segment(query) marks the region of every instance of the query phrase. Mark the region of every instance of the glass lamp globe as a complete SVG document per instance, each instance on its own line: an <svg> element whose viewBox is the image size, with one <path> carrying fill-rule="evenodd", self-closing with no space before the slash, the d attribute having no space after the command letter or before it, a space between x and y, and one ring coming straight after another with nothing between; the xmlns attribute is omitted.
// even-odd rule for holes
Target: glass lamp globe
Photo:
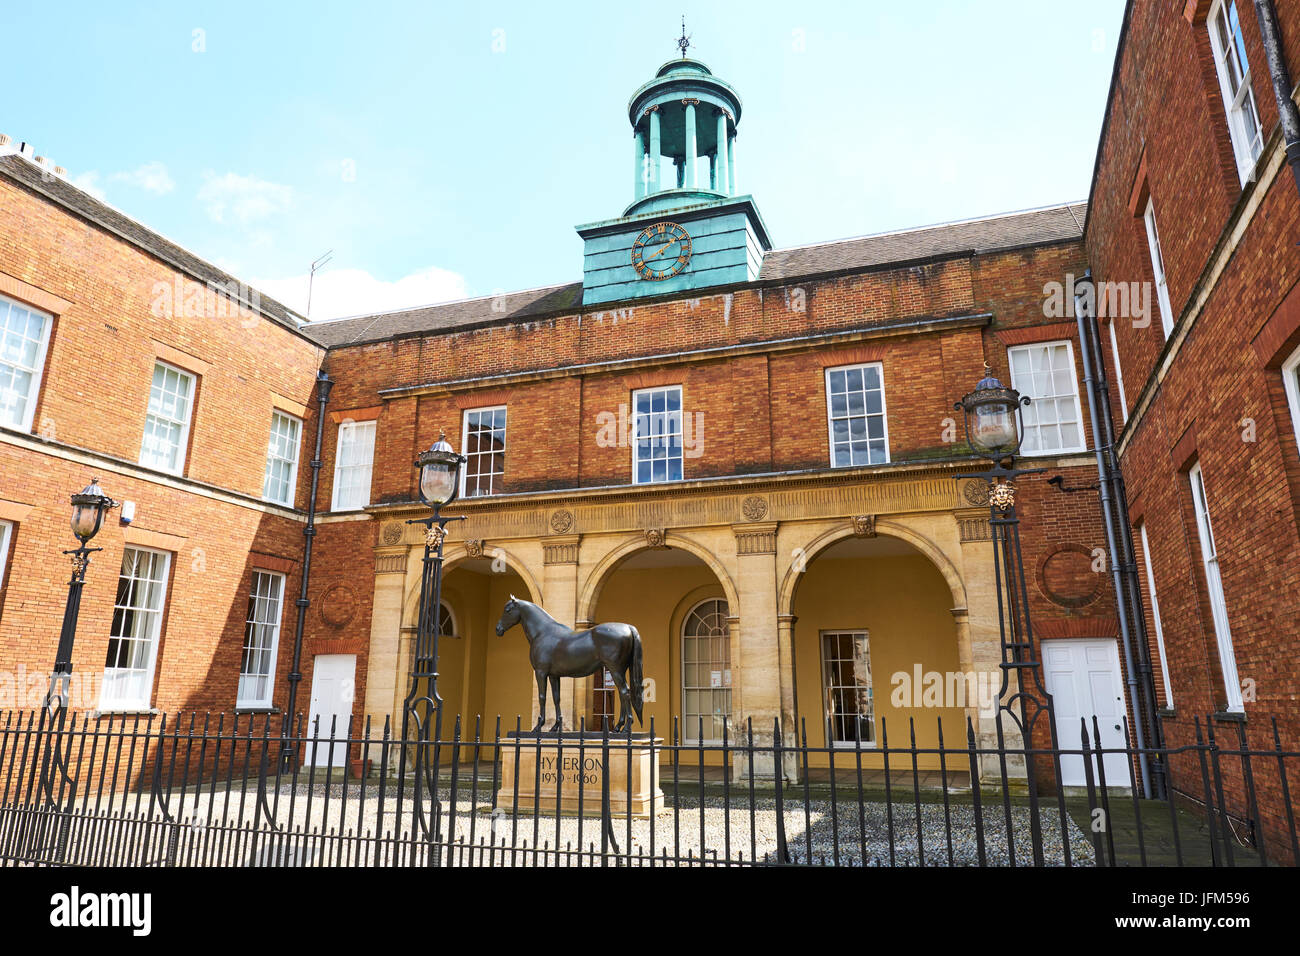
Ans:
<svg viewBox="0 0 1300 956"><path fill-rule="evenodd" d="M105 515L114 503L112 499L104 495L96 479L92 478L91 483L79 493L71 496L72 514L70 523L73 533L84 543L94 537L100 529Z"/></svg>
<svg viewBox="0 0 1300 956"><path fill-rule="evenodd" d="M966 395L956 407L963 410L968 440L973 451L996 461L1016 454L1020 448L1022 427L1019 408L1028 402L1016 390L1003 386L986 365L986 376L977 383L974 391Z"/></svg>
<svg viewBox="0 0 1300 956"><path fill-rule="evenodd" d="M422 501L435 508L439 508L453 501L459 493L459 474L464 458L453 450L443 432L438 440L428 451L421 453L415 464L420 469L419 490Z"/></svg>

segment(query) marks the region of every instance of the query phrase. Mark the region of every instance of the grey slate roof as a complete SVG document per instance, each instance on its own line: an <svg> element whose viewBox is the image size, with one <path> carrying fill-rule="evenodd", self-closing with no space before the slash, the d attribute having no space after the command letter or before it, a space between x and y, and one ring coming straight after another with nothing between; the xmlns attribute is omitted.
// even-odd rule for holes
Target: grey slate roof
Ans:
<svg viewBox="0 0 1300 956"><path fill-rule="evenodd" d="M1001 250L1081 238L1086 211L1085 203L1072 203L980 219L770 251L764 259L759 282L780 282L822 274L870 269L914 261ZM303 330L329 348L369 342L422 331L447 331L479 325L525 321L574 312L581 308L581 281L533 290L424 306L400 311L312 323Z"/></svg>
<svg viewBox="0 0 1300 956"><path fill-rule="evenodd" d="M174 243L52 173L42 171L40 167L16 154L0 155L0 175L29 189L156 257L197 281L229 288L240 284L239 280ZM258 311L266 317L310 338L314 338L309 327L301 326L302 318L278 301L257 292Z"/></svg>

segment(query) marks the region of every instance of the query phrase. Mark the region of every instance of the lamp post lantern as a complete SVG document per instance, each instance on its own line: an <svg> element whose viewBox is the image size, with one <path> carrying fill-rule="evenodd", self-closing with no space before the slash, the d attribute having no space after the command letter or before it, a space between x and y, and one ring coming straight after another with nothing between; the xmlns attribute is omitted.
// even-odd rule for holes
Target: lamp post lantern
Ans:
<svg viewBox="0 0 1300 956"><path fill-rule="evenodd" d="M410 690L404 702L402 737L405 742L415 737L414 770L414 796L416 816L426 836L436 841L440 834L440 806L437 796L443 702L437 687L443 552L447 525L465 516L444 516L440 511L459 496L461 470L467 459L452 448L443 432L437 441L413 463L419 472L418 489L421 500L433 510L429 517L409 520L408 524L422 524L425 529L419 609ZM432 820L427 819L424 812L422 794L426 786L431 798ZM403 746L399 758L399 777L405 774L406 750Z"/></svg>
<svg viewBox="0 0 1300 956"><path fill-rule="evenodd" d="M1017 469L1015 460L1023 440L1023 407L1030 405L1030 398L999 382L986 362L984 378L953 407L964 413L967 438L971 450L992 463L985 471L955 476L959 479L973 479L987 481L1001 648L1001 673L999 720L1005 712L1018 727L1023 740L1027 783L1032 807L1037 805L1032 733L1038 717L1046 711L1054 750L1057 744L1051 695L1045 690L1034 644L1015 501L1015 479L1044 469ZM1031 814L1031 838L1036 866L1043 864L1042 839L1037 815ZM1014 693L1011 688L1011 673L1015 673ZM1033 690L1028 685L1032 673Z"/></svg>

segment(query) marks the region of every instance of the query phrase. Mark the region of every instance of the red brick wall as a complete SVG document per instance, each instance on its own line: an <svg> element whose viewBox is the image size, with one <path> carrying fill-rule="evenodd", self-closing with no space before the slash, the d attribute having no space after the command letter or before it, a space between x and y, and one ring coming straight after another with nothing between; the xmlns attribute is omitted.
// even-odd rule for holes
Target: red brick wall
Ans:
<svg viewBox="0 0 1300 956"><path fill-rule="evenodd" d="M1300 671L1293 603L1300 590L1300 460L1277 366L1298 338L1281 306L1300 278L1300 207L1293 178L1285 167L1270 186L1169 369L1158 382L1153 374L1166 346L1157 314L1146 330L1120 318L1116 327L1130 409L1136 406L1146 386L1151 407L1128 424L1122 465L1128 483L1132 520L1146 524L1176 708L1163 722L1167 740L1173 746L1195 741L1194 719L1223 709L1225 695L1187 476L1192 461L1202 464L1239 675L1253 683L1256 699L1246 701L1246 737L1254 747L1271 747L1274 717L1285 748L1300 746ZM1210 4L1189 4L1195 24L1182 17L1181 4L1137 4L1123 48L1092 200L1086 245L1097 278L1122 281L1151 279L1145 231L1128 207L1141 160L1156 208L1175 318L1187 307L1224 232L1258 187L1241 187L1233 166L1223 169L1229 134L1202 22ZM1277 111L1253 7L1238 3L1256 99L1267 136L1276 129ZM1291 70L1300 62L1300 5L1276 4ZM1279 781L1259 778L1260 814L1272 828L1283 823ZM1232 812L1249 816L1242 768L1236 759L1223 761ZM1175 761L1175 772L1187 788L1200 792L1199 769L1192 761ZM1236 739L1238 724L1219 723L1218 733ZM1114 375L1108 340L1104 339L1107 367Z"/></svg>
<svg viewBox="0 0 1300 956"><path fill-rule="evenodd" d="M136 503L136 518L128 532L114 511L93 543L100 548L88 572L73 660L75 675L102 675L122 552L129 532L168 535L163 548L174 551L152 700L157 709L234 709L252 568L260 565L287 571L274 703L285 703L303 539L301 522L282 510L260 506L273 394L304 405L312 401L314 376L324 350L280 325L226 302L202 314L188 314L181 301L169 312L159 307L160 288L175 292L176 270L6 180L0 180L0 273L72 303L55 319L34 419L38 448L22 448L23 436L9 432L0 443L0 500L31 509L16 527L0 614L0 670L47 674L54 661L70 567L60 552L77 544L69 530L70 496L97 475L107 495ZM183 352L200 372L184 478L179 480L136 470L157 344ZM309 479L310 423L304 423L297 500L305 507Z"/></svg>

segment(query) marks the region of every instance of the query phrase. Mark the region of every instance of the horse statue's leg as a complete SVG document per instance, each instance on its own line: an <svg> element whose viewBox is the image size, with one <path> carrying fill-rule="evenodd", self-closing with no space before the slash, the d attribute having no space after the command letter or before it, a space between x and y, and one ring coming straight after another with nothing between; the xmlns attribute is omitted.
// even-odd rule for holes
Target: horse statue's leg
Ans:
<svg viewBox="0 0 1300 956"><path fill-rule="evenodd" d="M539 718L534 730L540 732L545 722L545 701L546 675L538 670L535 674L538 688L539 706Z"/></svg>
<svg viewBox="0 0 1300 956"><path fill-rule="evenodd" d="M558 676L553 675L549 678L555 707L556 719L551 729L552 731L557 733L562 732L563 722L560 700L560 680Z"/></svg>
<svg viewBox="0 0 1300 956"><path fill-rule="evenodd" d="M612 669L610 672L618 692L620 701L620 717L614 729L617 733L623 731L630 721L631 717L630 708L630 698L629 689L623 673Z"/></svg>

